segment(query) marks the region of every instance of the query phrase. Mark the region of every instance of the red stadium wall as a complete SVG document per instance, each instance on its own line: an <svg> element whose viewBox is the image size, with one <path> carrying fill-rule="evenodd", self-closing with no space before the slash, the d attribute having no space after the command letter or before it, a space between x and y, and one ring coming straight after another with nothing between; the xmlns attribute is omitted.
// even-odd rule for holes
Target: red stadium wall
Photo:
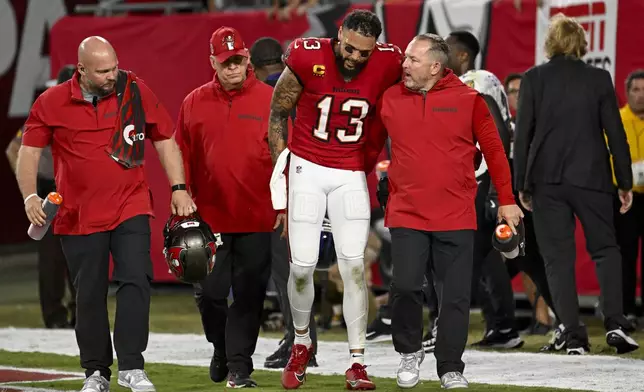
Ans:
<svg viewBox="0 0 644 392"><path fill-rule="evenodd" d="M296 16L286 24L268 20L263 12L162 16L132 16L117 18L67 17L51 20L62 13L50 12L49 24L42 22L40 29L42 48L32 48L39 60L41 53L51 53L50 70L53 76L63 64L76 63L76 49L79 42L88 35L101 35L111 41L118 53L121 68L133 70L142 77L166 106L172 116L176 117L180 103L187 93L213 77L208 60L208 38L218 26L227 25L238 29L248 45L261 36L271 36L286 44L298 36L335 36L339 23L350 7L339 6L324 8L308 15ZM624 102L623 81L628 73L644 64L644 52L631 49L637 46L639 21L644 17L644 2L637 0L570 0L568 8L562 9L545 7L538 11L534 0L525 0L521 10L515 9L512 0L491 2L433 2L413 1L391 3L374 9L384 22L385 30L382 38L404 48L414 35L425 32L435 32L443 36L456 29L466 29L479 36L483 52L476 64L493 72L501 79L512 72L520 72L543 60L540 48L548 16L560 11L579 17L589 33L590 50L587 59L597 65L609 69L615 81L620 102ZM168 215L169 192L167 182L153 149L147 148L147 174L154 196L156 218L153 222L152 256L155 264L156 279L162 281L171 279L163 262L161 230ZM0 53L0 141L4 147L24 118L24 113L12 113L8 110L12 95L26 93L16 91L19 67L12 63L4 69ZM0 237L0 241L13 242L25 239L26 223L19 194L5 161L0 164L0 176L9 187L3 196L13 229ZM595 294L598 289L593 267L586 250L580 228L577 232L578 282L580 294ZM35 7L54 7L54 3L68 7L80 2L48 0L12 1L16 24L17 37L26 24L26 9L36 14ZM8 26L0 19L0 38ZM19 50L34 42L25 40L24 35ZM54 21L47 48L47 28Z"/></svg>

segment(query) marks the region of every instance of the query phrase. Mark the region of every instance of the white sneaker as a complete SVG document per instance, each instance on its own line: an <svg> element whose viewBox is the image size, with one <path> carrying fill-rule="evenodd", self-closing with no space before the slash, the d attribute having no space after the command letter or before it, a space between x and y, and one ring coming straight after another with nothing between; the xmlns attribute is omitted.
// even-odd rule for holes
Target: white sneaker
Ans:
<svg viewBox="0 0 644 392"><path fill-rule="evenodd" d="M85 379L81 392L109 392L110 387L110 383L108 380L101 376L100 372L97 370L90 376Z"/></svg>
<svg viewBox="0 0 644 392"><path fill-rule="evenodd" d="M420 365L423 361L425 356L425 351L422 349L417 352L406 354L401 354L401 361L397 373L397 385L401 388L413 388L418 384L419 380Z"/></svg>
<svg viewBox="0 0 644 392"><path fill-rule="evenodd" d="M155 392L156 390L154 386L149 379L145 371L141 369L132 369L134 370L119 371L118 381L118 385L126 388L130 388L132 392Z"/></svg>
<svg viewBox="0 0 644 392"><path fill-rule="evenodd" d="M448 372L441 377L441 387L445 389L462 388L468 388L469 384L463 375L459 372Z"/></svg>

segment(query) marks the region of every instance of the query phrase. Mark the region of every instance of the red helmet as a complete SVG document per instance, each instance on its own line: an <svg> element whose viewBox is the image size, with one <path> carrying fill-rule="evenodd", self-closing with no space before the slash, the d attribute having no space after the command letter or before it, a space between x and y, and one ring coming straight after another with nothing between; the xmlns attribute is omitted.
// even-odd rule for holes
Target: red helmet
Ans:
<svg viewBox="0 0 644 392"><path fill-rule="evenodd" d="M216 249L221 243L217 236L212 232L208 224L200 218L200 216L195 213L186 217L171 215L164 228L164 255L170 271L178 280L188 283L199 283L210 274L214 266Z"/></svg>

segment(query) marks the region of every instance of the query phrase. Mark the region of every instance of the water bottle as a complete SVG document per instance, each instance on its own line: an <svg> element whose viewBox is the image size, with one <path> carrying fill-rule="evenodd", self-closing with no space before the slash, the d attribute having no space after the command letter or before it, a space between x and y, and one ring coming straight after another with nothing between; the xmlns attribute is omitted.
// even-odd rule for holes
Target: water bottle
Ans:
<svg viewBox="0 0 644 392"><path fill-rule="evenodd" d="M60 206L62 202L62 197L59 193L55 192L50 192L43 202L42 206L43 210L46 215L46 223L42 226L38 226L31 224L28 230L28 234L32 239L37 240L41 240L47 232L51 223L56 215Z"/></svg>
<svg viewBox="0 0 644 392"><path fill-rule="evenodd" d="M507 259L513 259L520 255L524 255L525 239L525 234L522 220L516 228L517 234L513 233L511 228L505 221L498 224L492 237L492 246L498 251Z"/></svg>
<svg viewBox="0 0 644 392"><path fill-rule="evenodd" d="M390 160L385 160L378 162L376 166L376 174L379 181L383 178L387 178L388 176L388 169L390 165Z"/></svg>

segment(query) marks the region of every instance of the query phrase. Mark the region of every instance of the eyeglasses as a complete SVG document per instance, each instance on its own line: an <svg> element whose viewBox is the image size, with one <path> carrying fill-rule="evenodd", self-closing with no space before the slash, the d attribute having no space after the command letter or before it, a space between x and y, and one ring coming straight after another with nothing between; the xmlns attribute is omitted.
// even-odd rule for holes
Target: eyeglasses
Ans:
<svg viewBox="0 0 644 392"><path fill-rule="evenodd" d="M361 57L366 58L370 56L371 50L359 50L348 44L346 44L344 45L344 49L347 53L351 54L355 51L358 51Z"/></svg>

